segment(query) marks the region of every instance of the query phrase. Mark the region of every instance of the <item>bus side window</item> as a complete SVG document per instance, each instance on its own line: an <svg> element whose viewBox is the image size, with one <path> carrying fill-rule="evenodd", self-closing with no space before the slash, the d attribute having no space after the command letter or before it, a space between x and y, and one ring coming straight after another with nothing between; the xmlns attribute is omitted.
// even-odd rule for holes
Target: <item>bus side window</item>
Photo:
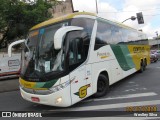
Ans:
<svg viewBox="0 0 160 120"><path fill-rule="evenodd" d="M111 27L110 24L106 23L107 22L98 21L97 31L96 36L94 50L96 50L110 43L112 40L111 28L109 27Z"/></svg>
<svg viewBox="0 0 160 120"><path fill-rule="evenodd" d="M88 52L90 44L91 37L94 24L95 20L89 18L85 18L81 17L83 18L76 18L72 19L71 24L72 26L76 26L83 27L84 28L82 33L81 36L83 40L84 55L84 60L86 60L88 55Z"/></svg>
<svg viewBox="0 0 160 120"><path fill-rule="evenodd" d="M84 62L85 58L84 60L84 51L83 42L83 38L81 37L82 31L74 31L69 33L67 38L70 42L69 43L69 65L73 65L78 64Z"/></svg>
<svg viewBox="0 0 160 120"><path fill-rule="evenodd" d="M83 62L83 42L81 38L77 38L73 39L70 43L69 58L69 63L70 65L75 64L82 62Z"/></svg>
<svg viewBox="0 0 160 120"><path fill-rule="evenodd" d="M83 61L83 56L82 58L83 54L83 48L82 50L83 46L83 42L81 38L77 38L76 40L75 38L76 45L75 43L77 53L76 56L77 54L76 59L77 57L77 62L79 62Z"/></svg>
<svg viewBox="0 0 160 120"><path fill-rule="evenodd" d="M111 40L110 44L117 44L121 42L122 42L122 35L121 28L117 26L115 26L113 25L111 29L112 29L112 42Z"/></svg>
<svg viewBox="0 0 160 120"><path fill-rule="evenodd" d="M69 65L71 65L75 63L76 63L76 56L74 51L75 49L75 43L72 39L72 41L70 41L69 48Z"/></svg>

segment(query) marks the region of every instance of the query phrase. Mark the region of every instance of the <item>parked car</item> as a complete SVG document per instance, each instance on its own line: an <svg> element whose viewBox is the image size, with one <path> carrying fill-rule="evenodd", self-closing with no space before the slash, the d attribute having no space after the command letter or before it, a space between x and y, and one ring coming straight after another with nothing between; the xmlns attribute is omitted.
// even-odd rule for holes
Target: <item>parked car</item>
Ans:
<svg viewBox="0 0 160 120"><path fill-rule="evenodd" d="M160 50L158 50L157 49L156 54L159 60L160 58Z"/></svg>
<svg viewBox="0 0 160 120"><path fill-rule="evenodd" d="M153 62L157 62L158 60L158 58L156 54L152 52L150 52L150 61Z"/></svg>
<svg viewBox="0 0 160 120"><path fill-rule="evenodd" d="M151 50L151 53L156 55L159 60L160 60L160 50Z"/></svg>

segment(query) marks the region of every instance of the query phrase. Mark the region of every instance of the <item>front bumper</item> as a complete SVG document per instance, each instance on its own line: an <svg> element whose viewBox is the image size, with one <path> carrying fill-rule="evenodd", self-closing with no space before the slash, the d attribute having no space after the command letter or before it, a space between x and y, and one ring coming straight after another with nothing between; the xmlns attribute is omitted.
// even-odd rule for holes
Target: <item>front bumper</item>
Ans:
<svg viewBox="0 0 160 120"><path fill-rule="evenodd" d="M72 105L71 100L70 90L70 86L67 86L67 87L61 90L54 93L46 94L48 95L43 95L28 93L25 91L20 87L21 97L22 95L23 99L27 100L28 101L40 104L48 105L52 106L63 107L67 107ZM38 102L32 101L32 99L30 98L34 97L39 98L40 101ZM57 99L60 98L62 99L61 102L57 103Z"/></svg>

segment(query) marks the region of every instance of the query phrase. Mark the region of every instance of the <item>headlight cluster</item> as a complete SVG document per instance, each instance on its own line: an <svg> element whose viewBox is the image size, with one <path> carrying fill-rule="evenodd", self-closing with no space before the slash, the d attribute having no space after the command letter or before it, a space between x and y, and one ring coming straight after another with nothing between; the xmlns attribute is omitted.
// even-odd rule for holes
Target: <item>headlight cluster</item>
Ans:
<svg viewBox="0 0 160 120"><path fill-rule="evenodd" d="M52 93L56 92L63 89L68 86L71 82L72 81L67 81L61 84L50 88L49 90L53 92Z"/></svg>

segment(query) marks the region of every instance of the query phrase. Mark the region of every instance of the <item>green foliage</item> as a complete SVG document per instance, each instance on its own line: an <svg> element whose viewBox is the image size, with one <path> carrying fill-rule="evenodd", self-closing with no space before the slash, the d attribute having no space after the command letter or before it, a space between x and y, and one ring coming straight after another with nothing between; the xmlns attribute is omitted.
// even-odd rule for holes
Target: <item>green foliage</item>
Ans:
<svg viewBox="0 0 160 120"><path fill-rule="evenodd" d="M19 38L24 38L27 34L28 30L33 26L37 24L50 18L51 16L52 15L48 13L48 9L52 7L56 2L55 0L52 0L52 4L49 2L44 1L46 0L37 0L37 2L30 2L30 3L18 0L0 0L0 33L4 34L2 39L0 39L0 45L4 42L12 42L14 39Z"/></svg>

